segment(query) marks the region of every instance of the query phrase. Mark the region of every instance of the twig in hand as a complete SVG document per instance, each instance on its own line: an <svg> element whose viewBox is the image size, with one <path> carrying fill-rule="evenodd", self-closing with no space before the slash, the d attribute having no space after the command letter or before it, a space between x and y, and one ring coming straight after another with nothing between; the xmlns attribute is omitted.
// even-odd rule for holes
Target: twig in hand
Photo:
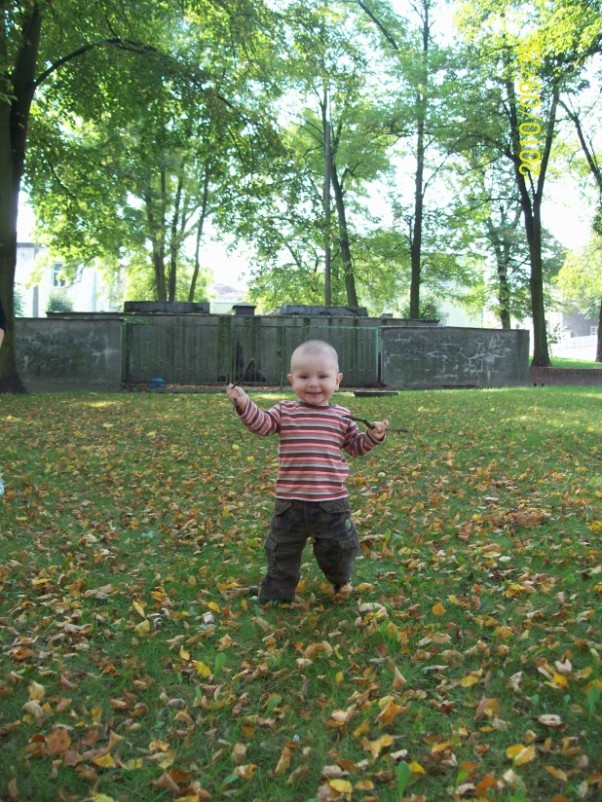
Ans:
<svg viewBox="0 0 602 802"><path fill-rule="evenodd" d="M243 373L237 381L232 384L232 388L238 386L247 378L251 368L255 364L255 360L251 359L248 363Z"/></svg>
<svg viewBox="0 0 602 802"><path fill-rule="evenodd" d="M374 428L374 424L368 420L364 418L350 415L350 419L364 424L369 428Z"/></svg>
<svg viewBox="0 0 602 802"><path fill-rule="evenodd" d="M350 415L350 419L364 424L370 429L374 428L375 424L364 418ZM409 433L409 430L402 428L388 428L387 431L393 433Z"/></svg>

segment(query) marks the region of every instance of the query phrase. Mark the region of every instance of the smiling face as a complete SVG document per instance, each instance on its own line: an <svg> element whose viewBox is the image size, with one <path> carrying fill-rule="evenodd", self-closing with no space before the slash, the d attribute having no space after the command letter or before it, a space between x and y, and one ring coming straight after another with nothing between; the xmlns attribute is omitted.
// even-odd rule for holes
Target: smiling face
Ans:
<svg viewBox="0 0 602 802"><path fill-rule="evenodd" d="M288 379L299 399L313 406L327 406L332 396L337 389L343 377L339 371L337 353L330 347L325 344L314 346L301 346L294 351L291 360L291 371L288 375Z"/></svg>

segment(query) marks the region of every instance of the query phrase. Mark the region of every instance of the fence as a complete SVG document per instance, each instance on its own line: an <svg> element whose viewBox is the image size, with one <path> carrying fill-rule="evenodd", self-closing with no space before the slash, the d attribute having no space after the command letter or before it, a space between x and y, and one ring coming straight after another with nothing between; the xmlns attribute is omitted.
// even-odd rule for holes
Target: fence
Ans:
<svg viewBox="0 0 602 802"><path fill-rule="evenodd" d="M375 386L379 379L379 327L366 325L365 320L286 317L180 316L164 315L151 318L131 316L124 323L124 381L128 386L146 382L152 377L161 377L165 383L195 385L225 383L241 376L252 359L254 364L248 374L247 384L283 385L287 383L291 353L297 345L308 339L322 339L332 344L337 350L345 384L356 386Z"/></svg>
<svg viewBox="0 0 602 802"><path fill-rule="evenodd" d="M384 385L400 389L439 387L497 387L527 384L529 332L442 327L429 323L359 317L244 316L193 314L73 314L16 321L17 362L21 378L29 390L117 390L124 386L147 385L151 379L160 377L166 385L217 385L240 377L250 361L254 360L246 385L286 386L291 351L304 340L315 338L328 341L338 350L344 387L372 387Z"/></svg>

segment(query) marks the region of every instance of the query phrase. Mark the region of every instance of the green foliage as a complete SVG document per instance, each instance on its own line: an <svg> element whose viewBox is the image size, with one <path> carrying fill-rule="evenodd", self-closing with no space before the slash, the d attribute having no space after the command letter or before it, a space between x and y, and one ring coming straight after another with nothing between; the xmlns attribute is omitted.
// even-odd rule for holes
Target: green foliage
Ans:
<svg viewBox="0 0 602 802"><path fill-rule="evenodd" d="M602 237L595 236L583 249L569 253L562 267L557 276L556 282L565 302L574 304L580 311L587 315L595 316L599 314L602 291Z"/></svg>
<svg viewBox="0 0 602 802"><path fill-rule="evenodd" d="M566 795L568 783L594 799L599 781L594 771L602 735L599 658L602 593L598 539L602 531L599 428L602 394L598 388L545 388L417 392L363 399L341 392L336 399L367 419L388 418L411 432L393 435L368 457L351 461L349 488L362 548L350 601L335 604L308 548L297 599L291 606L258 608L250 595L264 571L263 542L270 514L278 443L244 432L224 394L60 393L3 398L1 467L6 490L0 502L0 696L0 732L3 736L0 794L8 799L227 799L299 802L377 797L380 802L396 802L416 796L436 801L479 793L484 798L542 800ZM256 392L253 397L265 408L281 396Z"/></svg>
<svg viewBox="0 0 602 802"><path fill-rule="evenodd" d="M46 313L54 313L71 312L73 309L73 304L64 289L55 289L50 293L46 309Z"/></svg>

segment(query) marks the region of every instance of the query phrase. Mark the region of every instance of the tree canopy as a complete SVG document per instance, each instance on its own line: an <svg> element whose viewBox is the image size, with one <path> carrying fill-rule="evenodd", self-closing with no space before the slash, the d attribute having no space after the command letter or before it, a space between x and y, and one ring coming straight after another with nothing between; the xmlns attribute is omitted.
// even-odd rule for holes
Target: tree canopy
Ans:
<svg viewBox="0 0 602 802"><path fill-rule="evenodd" d="M202 299L210 277L203 250L208 228L245 243L254 255L251 295L266 309L291 301L361 304L376 312L408 309L417 318L428 305L449 295L464 303L490 298L503 326L524 315L526 299L534 328L534 363L549 364L545 318L547 292L558 269L558 248L541 221L550 181L586 174L599 183L599 149L593 134L597 116L587 101L600 85L601 12L600 0L554 0L550 3L477 0L417 0L401 8L384 0L280 2L199 0L137 0L126 5L116 0L16 0L3 4L0 37L0 195L0 293L8 313L9 331L0 355L0 390L20 391L14 336L16 232L19 191L27 188L44 242L63 260L67 277L86 263L123 276L132 291L161 300ZM593 200L592 219L601 203Z"/></svg>

